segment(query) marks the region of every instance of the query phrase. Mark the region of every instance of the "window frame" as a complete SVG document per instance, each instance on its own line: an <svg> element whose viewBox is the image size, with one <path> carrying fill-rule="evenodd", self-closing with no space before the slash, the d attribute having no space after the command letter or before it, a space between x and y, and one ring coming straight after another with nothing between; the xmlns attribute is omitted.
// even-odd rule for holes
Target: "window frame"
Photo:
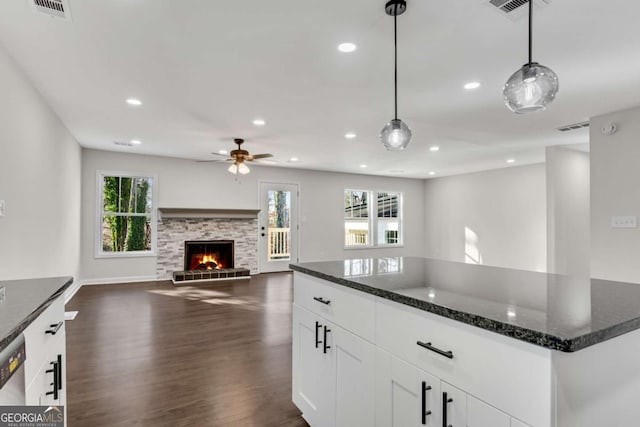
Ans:
<svg viewBox="0 0 640 427"><path fill-rule="evenodd" d="M369 244L365 245L347 245L346 238L343 236L343 249L348 250L388 248L400 248L404 246L403 221L404 223L404 195L402 191L390 190L367 190L359 188L348 187L343 189L342 198L342 225L344 234L345 225L348 221L344 214L345 209L344 200L345 193L348 191L353 192L364 192L368 193L369 202L368 207L368 220ZM378 226L379 220L385 221L385 218L378 218L378 214L377 197L379 193L398 194L398 214L397 218L398 224L398 243L384 244L378 244Z"/></svg>
<svg viewBox="0 0 640 427"><path fill-rule="evenodd" d="M94 257L98 259L146 257L153 257L157 256L157 213L158 209L156 205L158 199L157 194L158 177L154 174L124 171L98 170L96 173L96 203L95 216L94 239L95 244L94 251ZM151 212L148 214L128 214L122 216L144 216L150 218L151 234L151 249L143 251L104 252L102 244L102 231L104 211L104 177L145 178L152 180L151 203Z"/></svg>

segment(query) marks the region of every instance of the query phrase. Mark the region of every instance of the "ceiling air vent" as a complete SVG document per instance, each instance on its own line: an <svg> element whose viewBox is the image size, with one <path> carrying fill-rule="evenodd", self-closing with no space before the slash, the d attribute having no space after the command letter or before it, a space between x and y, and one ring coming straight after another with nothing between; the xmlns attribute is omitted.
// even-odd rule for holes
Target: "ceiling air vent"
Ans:
<svg viewBox="0 0 640 427"><path fill-rule="evenodd" d="M114 144L120 146L129 147L133 147L134 145L133 143L126 141L113 141Z"/></svg>
<svg viewBox="0 0 640 427"><path fill-rule="evenodd" d="M562 132L566 132L580 129L584 128L588 128L590 125L590 121L585 121L587 122L582 122L568 125L557 128L558 131Z"/></svg>
<svg viewBox="0 0 640 427"><path fill-rule="evenodd" d="M519 19L527 16L528 8L524 7L528 4L529 0L489 0L488 4L495 10L504 16L506 16L513 20L519 20ZM538 9L548 6L552 0L534 0L534 6Z"/></svg>
<svg viewBox="0 0 640 427"><path fill-rule="evenodd" d="M36 12L48 15L53 17L71 21L71 16L68 3L69 0L28 0L33 8Z"/></svg>

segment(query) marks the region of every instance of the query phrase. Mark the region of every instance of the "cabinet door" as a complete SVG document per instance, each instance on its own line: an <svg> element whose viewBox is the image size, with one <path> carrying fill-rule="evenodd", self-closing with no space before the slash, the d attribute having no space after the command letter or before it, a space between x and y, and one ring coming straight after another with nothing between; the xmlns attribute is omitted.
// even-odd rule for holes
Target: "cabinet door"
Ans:
<svg viewBox="0 0 640 427"><path fill-rule="evenodd" d="M335 376L335 426L340 427L367 426L373 426L375 421L374 393L375 389L375 350L372 344L335 325L327 323L326 343L329 347L326 352L332 356ZM323 326L323 340L325 339L324 334L325 326Z"/></svg>
<svg viewBox="0 0 640 427"><path fill-rule="evenodd" d="M442 402L442 414L443 420L442 425L449 427L466 427L467 423L467 398L466 393L443 381L441 382Z"/></svg>
<svg viewBox="0 0 640 427"><path fill-rule="evenodd" d="M294 304L293 309L293 327L292 338L293 344L292 365L292 395L293 401L302 412L305 419L312 427L332 427L334 423L334 406L332 397L334 388L333 362L330 354L324 353L323 332L324 323L323 319Z"/></svg>
<svg viewBox="0 0 640 427"><path fill-rule="evenodd" d="M441 409L440 386L439 379L393 356L381 349L376 349L376 426L383 427L407 427L420 426L439 427L441 422L440 413Z"/></svg>
<svg viewBox="0 0 640 427"><path fill-rule="evenodd" d="M467 395L467 427L510 427L510 417L497 409L471 396Z"/></svg>

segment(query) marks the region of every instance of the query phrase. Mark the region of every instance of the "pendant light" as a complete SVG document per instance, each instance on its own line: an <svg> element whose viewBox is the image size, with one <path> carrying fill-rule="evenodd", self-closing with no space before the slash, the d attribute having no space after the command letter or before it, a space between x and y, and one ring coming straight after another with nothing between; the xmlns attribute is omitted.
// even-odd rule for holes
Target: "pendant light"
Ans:
<svg viewBox="0 0 640 427"><path fill-rule="evenodd" d="M386 13L394 18L394 100L395 116L382 130L380 134L381 141L387 150L392 151L404 150L410 142L412 134L410 129L402 120L398 119L397 108L397 17L406 11L406 0L391 0L386 3L385 8Z"/></svg>
<svg viewBox="0 0 640 427"><path fill-rule="evenodd" d="M555 98L559 89L559 83L557 75L549 68L532 61L533 5L533 0L529 0L529 61L519 70L510 77L503 89L504 101L507 107L512 111L519 114L544 110Z"/></svg>

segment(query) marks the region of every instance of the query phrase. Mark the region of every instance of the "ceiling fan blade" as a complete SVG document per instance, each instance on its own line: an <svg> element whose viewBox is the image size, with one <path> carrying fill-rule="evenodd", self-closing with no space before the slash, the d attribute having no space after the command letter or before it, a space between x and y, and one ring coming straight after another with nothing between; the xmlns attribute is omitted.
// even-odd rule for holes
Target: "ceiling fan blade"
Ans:
<svg viewBox="0 0 640 427"><path fill-rule="evenodd" d="M274 156L271 154L266 153L264 154L258 154L249 156L250 158L250 160L261 159L266 158L270 158Z"/></svg>
<svg viewBox="0 0 640 427"><path fill-rule="evenodd" d="M226 154L222 154L214 152L210 153L217 156L219 156L227 158L230 157Z"/></svg>

